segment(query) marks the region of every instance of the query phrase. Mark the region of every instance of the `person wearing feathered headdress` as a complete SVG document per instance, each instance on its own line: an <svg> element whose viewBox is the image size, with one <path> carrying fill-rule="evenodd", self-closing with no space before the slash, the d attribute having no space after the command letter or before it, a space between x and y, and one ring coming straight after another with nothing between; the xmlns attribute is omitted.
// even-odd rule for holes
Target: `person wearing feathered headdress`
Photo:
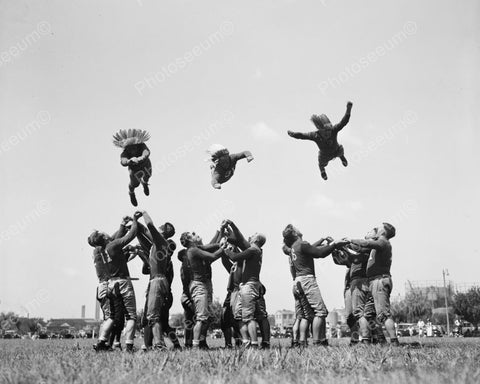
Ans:
<svg viewBox="0 0 480 384"><path fill-rule="evenodd" d="M341 121L334 126L325 114L319 115L312 115L311 120L318 130L316 131L306 133L287 131L288 135L296 139L309 140L314 141L317 145L319 149L318 158L318 162L321 175L324 180L328 179L325 169L329 162L337 157L341 159L342 163L345 167L349 164L346 158L345 158L343 146L338 143L337 138L338 132L349 123L350 116L353 103L348 102L346 112Z"/></svg>
<svg viewBox="0 0 480 384"><path fill-rule="evenodd" d="M149 158L150 154L150 150L145 143L150 137L149 133L144 130L133 129L121 130L113 135L113 141L114 145L123 149L121 156L121 165L128 167L130 176L129 191L130 199L133 206L137 206L138 205L135 193L135 189L141 184L142 184L145 195L149 196L149 187L148 182L152 173L152 166Z"/></svg>
<svg viewBox="0 0 480 384"><path fill-rule="evenodd" d="M211 156L209 160L211 163L210 167L212 172L211 184L216 189L221 189L221 185L229 180L233 176L236 166L237 161L246 158L249 163L253 158L251 151L245 151L234 154L230 154L229 150L222 145L218 144L213 144L206 152Z"/></svg>

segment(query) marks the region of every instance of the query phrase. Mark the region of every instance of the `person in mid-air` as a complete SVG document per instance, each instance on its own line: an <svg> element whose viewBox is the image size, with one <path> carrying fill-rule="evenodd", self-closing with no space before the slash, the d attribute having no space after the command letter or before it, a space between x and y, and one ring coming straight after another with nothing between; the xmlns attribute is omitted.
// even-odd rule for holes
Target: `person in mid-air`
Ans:
<svg viewBox="0 0 480 384"><path fill-rule="evenodd" d="M218 144L213 144L207 151L211 157L210 160L211 164L210 166L212 173L211 183L214 189L221 189L221 185L231 179L235 171L237 161L245 158L250 163L253 159L252 153L249 150L234 154L230 154L229 150L223 146Z"/></svg>
<svg viewBox="0 0 480 384"><path fill-rule="evenodd" d="M326 181L328 179L325 168L331 160L339 157L345 167L349 164L346 158L345 158L343 146L338 143L337 136L339 131L348 124L351 115L352 103L348 101L346 112L339 124L333 125L325 114L317 115L312 115L311 120L318 130L316 131L306 133L287 131L288 135L296 139L309 140L314 141L317 145L319 149L318 158L318 162L322 178Z"/></svg>
<svg viewBox="0 0 480 384"><path fill-rule="evenodd" d="M149 158L150 154L150 151L145 142L149 140L150 136L147 131L135 129L131 129L127 130L121 130L113 135L113 141L114 145L123 149L121 156L121 165L128 167L130 177L129 190L130 199L133 206L137 206L138 205L135 193L135 189L141 184L142 184L145 195L149 196L149 187L148 182L152 173L152 166Z"/></svg>

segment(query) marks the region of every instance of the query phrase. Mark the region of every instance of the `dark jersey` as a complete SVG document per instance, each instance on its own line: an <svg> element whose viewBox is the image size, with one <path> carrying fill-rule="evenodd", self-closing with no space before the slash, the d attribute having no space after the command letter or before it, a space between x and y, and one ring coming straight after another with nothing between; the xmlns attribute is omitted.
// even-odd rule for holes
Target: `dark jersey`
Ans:
<svg viewBox="0 0 480 384"><path fill-rule="evenodd" d="M310 140L315 142L322 153L328 154L332 154L336 153L339 149L339 144L337 139L338 133L344 126L348 124L350 117L350 111L347 107L347 111L341 121L337 124L329 128L315 124L317 127L317 131L310 132L306 133L294 133L293 137L301 139Z"/></svg>
<svg viewBox="0 0 480 384"><path fill-rule="evenodd" d="M128 160L135 157L141 157L144 153L145 151L149 151L148 146L144 143L140 144L135 144L126 146L121 154L121 160L126 159Z"/></svg>
<svg viewBox="0 0 480 384"><path fill-rule="evenodd" d="M239 264L238 267L242 267L241 282L245 283L249 281L259 281L259 277L261 269L262 263L263 251L256 244L252 245L244 251L237 253L229 253L229 258L235 262L242 263L243 265Z"/></svg>
<svg viewBox="0 0 480 384"><path fill-rule="evenodd" d="M224 155L215 161L213 168L215 172L217 172L219 176L218 181L220 183L224 183L228 181L233 175L235 171L237 161L235 157L231 155Z"/></svg>
<svg viewBox="0 0 480 384"><path fill-rule="evenodd" d="M311 245L307 242L302 240L298 240L291 246L291 259L295 272L296 277L308 275L315 275L314 258L306 253L304 248Z"/></svg>
<svg viewBox="0 0 480 384"><path fill-rule="evenodd" d="M197 256L198 248L194 247L187 250L187 256L190 268L191 274L191 279L197 281L203 282L207 282L211 280L212 273L211 266L211 262L207 260L203 260Z"/></svg>
<svg viewBox="0 0 480 384"><path fill-rule="evenodd" d="M118 277L119 278L126 278L130 277L130 276L127 264L128 260L128 254L124 252L123 248L133 240L136 234L137 228L137 222L134 220L131 228L126 235L118 239L113 240L105 246L105 251L107 255L107 268L110 278Z"/></svg>
<svg viewBox="0 0 480 384"><path fill-rule="evenodd" d="M328 129L324 129L317 131L306 133L307 139L314 141L322 152L335 152L339 149L339 144L337 139L338 133L334 128Z"/></svg>
<svg viewBox="0 0 480 384"><path fill-rule="evenodd" d="M392 262L392 247L390 241L382 237L378 239L360 240L353 241L357 244L370 250L370 256L368 259L366 270L367 276L369 278L381 275L389 275Z"/></svg>
<svg viewBox="0 0 480 384"><path fill-rule="evenodd" d="M222 263L224 267L229 274L229 277L227 285L227 291L231 292L239 289L239 286L242 281L242 275L243 265L244 261L238 262L234 262L231 260L224 254L221 259L222 259ZM235 246L232 250L237 254L240 250Z"/></svg>
<svg viewBox="0 0 480 384"><path fill-rule="evenodd" d="M108 260L108 256L104 249L101 247L96 247L94 250L93 258L97 276L99 280L99 282L103 282L108 281L109 277L108 266L107 267Z"/></svg>
<svg viewBox="0 0 480 384"><path fill-rule="evenodd" d="M173 240L169 239L167 241L168 245L167 250L167 259L166 274L167 280L168 280L170 285L171 285L174 277L174 270L173 266L172 259L173 254L176 249L176 244Z"/></svg>
<svg viewBox="0 0 480 384"><path fill-rule="evenodd" d="M369 249L361 247L355 244L350 244L343 247L342 251L346 253L348 257L350 264L350 281L359 278L366 278L366 271L367 263L369 255Z"/></svg>
<svg viewBox="0 0 480 384"><path fill-rule="evenodd" d="M188 257L186 257L186 250L184 249L178 252L178 258L182 263L180 270L180 276L184 293L189 296L190 294L189 286L191 281L192 281L192 273L189 262Z"/></svg>

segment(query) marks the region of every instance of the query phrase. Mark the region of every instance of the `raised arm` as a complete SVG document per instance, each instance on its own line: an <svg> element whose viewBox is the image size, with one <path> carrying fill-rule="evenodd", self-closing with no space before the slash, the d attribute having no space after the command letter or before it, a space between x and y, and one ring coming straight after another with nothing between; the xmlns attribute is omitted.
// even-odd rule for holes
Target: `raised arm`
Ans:
<svg viewBox="0 0 480 384"><path fill-rule="evenodd" d="M315 247L310 244L306 243L301 245L301 250L302 252L314 258L324 258L330 255L331 253L335 248L333 245L330 245Z"/></svg>
<svg viewBox="0 0 480 384"><path fill-rule="evenodd" d="M235 162L242 159L246 158L247 159L253 159L252 153L249 151L244 151L239 153L233 154L230 155L231 160Z"/></svg>
<svg viewBox="0 0 480 384"><path fill-rule="evenodd" d="M201 249L199 248L195 248L190 250L192 257L195 257L199 259L212 262L216 260L222 256L223 250L224 249L220 248L216 251L212 253Z"/></svg>
<svg viewBox="0 0 480 384"><path fill-rule="evenodd" d="M250 247L244 251L237 253L231 251L225 250L225 254L229 257L228 258L234 262L240 261L247 260L261 253L261 252L258 248L254 247Z"/></svg>
<svg viewBox="0 0 480 384"><path fill-rule="evenodd" d="M107 247L112 248L122 248L129 244L135 237L137 233L137 228L138 224L137 221L137 217L134 217L131 228L130 229L124 236L118 239L113 240L110 244L107 245Z"/></svg>
<svg viewBox="0 0 480 384"><path fill-rule="evenodd" d="M152 219L146 211L144 211L143 214L144 220L152 238L153 243L156 245L157 251L159 251L165 247L168 247L168 243L166 239L161 235L155 226Z"/></svg>
<svg viewBox="0 0 480 384"><path fill-rule="evenodd" d="M311 245L315 247L321 246L324 241L327 241L329 245L332 241L333 243L333 238L329 236L325 238L322 238L316 242Z"/></svg>
<svg viewBox="0 0 480 384"><path fill-rule="evenodd" d="M117 239L122 237L126 234L127 230L126 224L127 225L132 219L132 218L128 216L124 216L126 217L123 217L122 221L118 230L111 236L113 239Z"/></svg>
<svg viewBox="0 0 480 384"><path fill-rule="evenodd" d="M332 251L340 247L349 243L349 240L337 240L328 245L323 246L315 247L310 244L306 242L302 243L301 247L301 251L314 258L324 258L330 255Z"/></svg>
<svg viewBox="0 0 480 384"><path fill-rule="evenodd" d="M339 131L345 126L348 124L351 115L351 111L353 104L350 102L348 102L347 105L346 112L344 116L340 122L334 126L334 130Z"/></svg>
<svg viewBox="0 0 480 384"><path fill-rule="evenodd" d="M289 136L296 139L307 140L314 140L314 139L316 132L309 132L305 133L299 132L294 132L289 130L287 132Z"/></svg>
<svg viewBox="0 0 480 384"><path fill-rule="evenodd" d="M228 273L230 273L232 265L233 265L232 261L227 257L225 253L222 253L221 260L222 260L222 264Z"/></svg>
<svg viewBox="0 0 480 384"><path fill-rule="evenodd" d="M250 246L249 242L248 242L238 228L235 223L230 220L226 220L226 222L230 227L232 231L233 237L235 238L236 244L239 248L243 251L249 248Z"/></svg>
<svg viewBox="0 0 480 384"><path fill-rule="evenodd" d="M143 224L139 223L136 225L138 226L137 235L137 239L141 247L147 252L149 251L152 245L152 239L147 229Z"/></svg>
<svg viewBox="0 0 480 384"><path fill-rule="evenodd" d="M364 248L373 249L379 250L384 248L388 245L388 241L382 238L377 238L379 239L367 239L369 240L361 239L351 240L352 243Z"/></svg>

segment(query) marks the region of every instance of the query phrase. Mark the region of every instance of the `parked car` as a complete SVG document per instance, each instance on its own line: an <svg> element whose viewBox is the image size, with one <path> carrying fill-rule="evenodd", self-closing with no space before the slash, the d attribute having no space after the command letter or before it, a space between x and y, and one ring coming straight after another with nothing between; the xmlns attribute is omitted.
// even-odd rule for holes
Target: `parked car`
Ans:
<svg viewBox="0 0 480 384"><path fill-rule="evenodd" d="M414 336L418 334L418 331L415 323L399 323L396 329L397 337L405 337Z"/></svg>
<svg viewBox="0 0 480 384"><path fill-rule="evenodd" d="M432 337L443 337L443 336L445 333L445 331L441 325L432 325Z"/></svg>
<svg viewBox="0 0 480 384"><path fill-rule="evenodd" d="M455 325L453 329L453 335L457 337L461 337L462 336L467 337L471 337L478 333L478 329L475 328L472 323L465 321L462 320L459 325Z"/></svg>

